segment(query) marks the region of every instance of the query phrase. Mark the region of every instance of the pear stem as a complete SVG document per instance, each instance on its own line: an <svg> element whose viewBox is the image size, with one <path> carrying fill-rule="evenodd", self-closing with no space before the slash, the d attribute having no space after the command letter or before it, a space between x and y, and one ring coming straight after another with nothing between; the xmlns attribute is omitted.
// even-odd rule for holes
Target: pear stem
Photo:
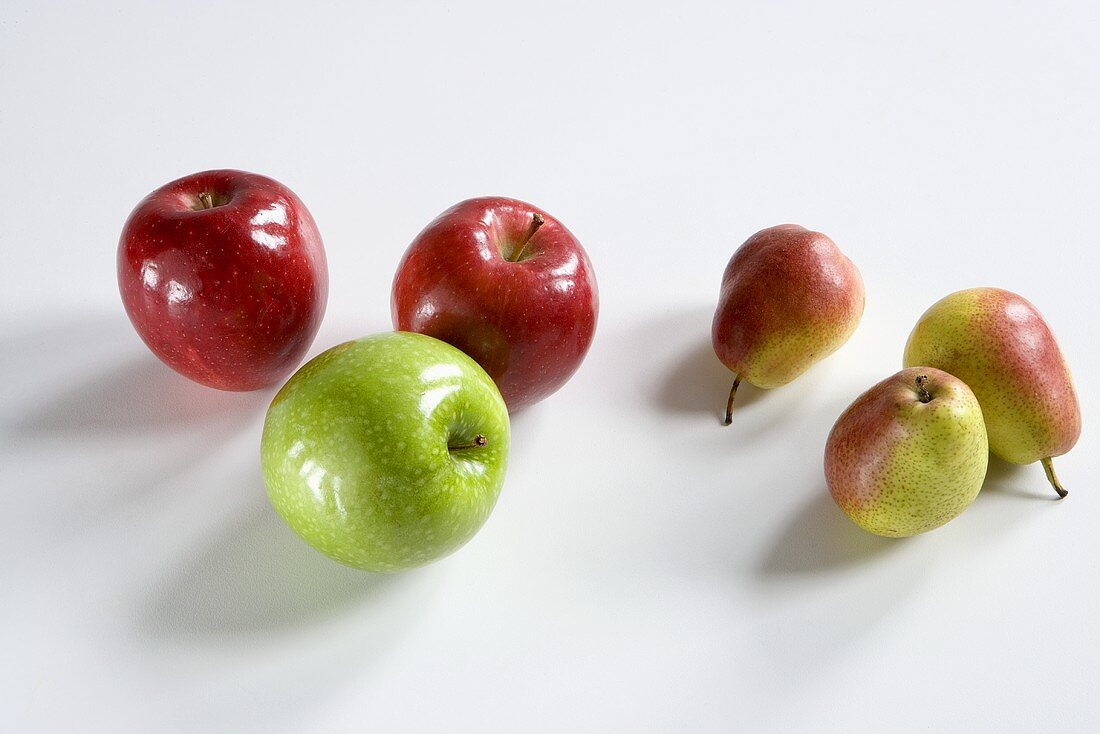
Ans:
<svg viewBox="0 0 1100 734"><path fill-rule="evenodd" d="M488 445L487 437L482 434L478 434L473 440L467 443L452 445L447 446L449 451L462 451L484 447Z"/></svg>
<svg viewBox="0 0 1100 734"><path fill-rule="evenodd" d="M732 417L734 404L736 393L740 383L740 377L735 375L735 378L732 385L727 402L724 420L722 425L729 426L732 422Z"/></svg>
<svg viewBox="0 0 1100 734"><path fill-rule="evenodd" d="M513 249L512 257L508 258L510 262L518 262L522 259L526 248L530 240L535 233L545 222L544 217L538 213L533 213L532 218L532 222L523 239L518 245L518 249Z"/></svg>
<svg viewBox="0 0 1100 734"><path fill-rule="evenodd" d="M210 193L206 191L199 193L197 197L201 204L201 209L210 209L214 207L213 201L212 197Z"/></svg>
<svg viewBox="0 0 1100 734"><path fill-rule="evenodd" d="M1058 494L1059 499L1066 497L1069 492L1063 488L1054 470L1051 457L1047 457L1040 460L1045 471L1048 480Z"/></svg>
<svg viewBox="0 0 1100 734"><path fill-rule="evenodd" d="M915 381L917 386L918 397L922 403L929 403L934 398L928 390L927 391L926 384L929 378L925 375L921 375L916 377Z"/></svg>

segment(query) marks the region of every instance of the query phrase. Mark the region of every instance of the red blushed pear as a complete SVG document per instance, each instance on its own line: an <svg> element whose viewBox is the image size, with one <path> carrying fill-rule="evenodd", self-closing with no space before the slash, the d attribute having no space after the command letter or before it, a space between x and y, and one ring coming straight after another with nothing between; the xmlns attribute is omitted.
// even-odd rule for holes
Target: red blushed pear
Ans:
<svg viewBox="0 0 1100 734"><path fill-rule="evenodd" d="M909 337L904 354L904 365L926 364L950 372L968 384L980 402L988 433L990 452L1014 464L1041 462L1059 498L1067 494L1054 472L1052 458L1065 454L1075 446L1081 431L1081 412L1069 369L1052 331L1035 306L1017 294L997 288L975 288L954 293L938 301L923 314Z"/></svg>
<svg viewBox="0 0 1100 734"><path fill-rule="evenodd" d="M913 536L940 526L962 513L978 495L987 471L988 442L979 402L967 385L950 374L932 368L920 367L903 370L872 387L848 407L833 427L825 448L824 468L829 490L837 505L859 526L875 534L891 537Z"/></svg>
<svg viewBox="0 0 1100 734"><path fill-rule="evenodd" d="M198 383L225 390L253 390L281 382L299 363L312 343L323 317L327 296L327 267L322 241L314 220L300 199L285 186L267 177L235 170L215 170L194 174L169 183L149 194L137 205L124 225L117 251L118 285L127 314L146 345L168 366Z"/></svg>
<svg viewBox="0 0 1100 734"><path fill-rule="evenodd" d="M510 198L487 197L464 201L441 214L410 243L394 278L391 303L393 322L396 330L417 332L443 340L467 353L493 378L511 412L532 404L554 393L575 373L590 347L598 315L598 289L590 260L579 242L562 223L538 207Z"/></svg>
<svg viewBox="0 0 1100 734"><path fill-rule="evenodd" d="M730 425L736 391L742 380L761 388L775 388L794 380L816 362L838 350L854 332L865 308L864 284L857 268L828 236L791 223L765 229L751 236L734 254L724 272L718 306L712 324L712 341L716 355L735 375L727 404L724 425Z"/></svg>

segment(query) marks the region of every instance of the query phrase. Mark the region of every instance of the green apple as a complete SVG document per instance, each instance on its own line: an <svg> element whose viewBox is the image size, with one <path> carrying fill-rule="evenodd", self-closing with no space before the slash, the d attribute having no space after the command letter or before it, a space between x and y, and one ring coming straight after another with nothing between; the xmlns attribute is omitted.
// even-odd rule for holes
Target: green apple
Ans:
<svg viewBox="0 0 1100 734"><path fill-rule="evenodd" d="M460 548L480 529L495 505L504 479L511 431L505 404L493 381L475 361L447 343L419 334L399 332L380 334L335 346L304 365L276 395L267 413L261 447L263 473L270 500L283 520L314 548L344 564L369 571L393 572L429 563Z"/></svg>

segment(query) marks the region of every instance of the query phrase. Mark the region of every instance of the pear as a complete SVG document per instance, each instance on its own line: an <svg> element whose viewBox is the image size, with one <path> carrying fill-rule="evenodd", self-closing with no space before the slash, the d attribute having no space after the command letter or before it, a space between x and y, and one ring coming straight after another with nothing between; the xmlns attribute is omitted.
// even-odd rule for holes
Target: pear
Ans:
<svg viewBox="0 0 1100 734"><path fill-rule="evenodd" d="M1052 458L1067 453L1077 442L1081 429L1080 407L1066 362L1049 326L1034 306L1024 298L1009 291L993 288L977 288L956 292L940 300L923 314L909 337L904 356L904 365L929 365L947 371L964 381L975 393L983 409L991 452L1016 465L1041 461L1049 480L1061 499L1067 494L1054 472Z"/></svg>
<svg viewBox="0 0 1100 734"><path fill-rule="evenodd" d="M829 490L836 503L857 525L875 534L892 537L911 536L937 528L962 513L978 495L988 468L988 440L980 403L968 386L956 377L931 367L908 368L878 383L854 401L838 419L827 440L824 465Z"/></svg>
<svg viewBox="0 0 1100 734"><path fill-rule="evenodd" d="M865 297L863 281L856 267L828 236L792 223L764 229L750 237L733 255L724 272L718 306L712 323L712 343L717 357L736 374L727 403L724 425L730 425L735 394L742 380L761 388L773 388L786 384L844 344L856 328L864 310Z"/></svg>

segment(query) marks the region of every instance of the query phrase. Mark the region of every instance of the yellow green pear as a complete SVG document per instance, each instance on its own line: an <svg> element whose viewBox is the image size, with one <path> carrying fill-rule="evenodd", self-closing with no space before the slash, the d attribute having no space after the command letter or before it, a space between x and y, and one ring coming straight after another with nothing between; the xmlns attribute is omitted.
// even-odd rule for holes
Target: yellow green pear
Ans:
<svg viewBox="0 0 1100 734"><path fill-rule="evenodd" d="M985 477L989 455L987 436L979 402L967 385L953 376L933 368L905 369L875 385L854 401L836 422L827 440L824 464L829 491L837 505L859 526L875 534L891 537L907 537L937 528L962 513L978 495Z"/></svg>
<svg viewBox="0 0 1100 734"><path fill-rule="evenodd" d="M983 410L991 452L1012 463L1029 464L1041 460L1049 480L1061 498L1068 494L1055 475L1051 459L1070 451L1077 441L1081 430L1080 407L1067 364L1052 331L1035 306L1017 294L997 288L976 288L949 294L926 311L913 330L905 347L904 366L927 365L952 373L971 387Z"/></svg>

